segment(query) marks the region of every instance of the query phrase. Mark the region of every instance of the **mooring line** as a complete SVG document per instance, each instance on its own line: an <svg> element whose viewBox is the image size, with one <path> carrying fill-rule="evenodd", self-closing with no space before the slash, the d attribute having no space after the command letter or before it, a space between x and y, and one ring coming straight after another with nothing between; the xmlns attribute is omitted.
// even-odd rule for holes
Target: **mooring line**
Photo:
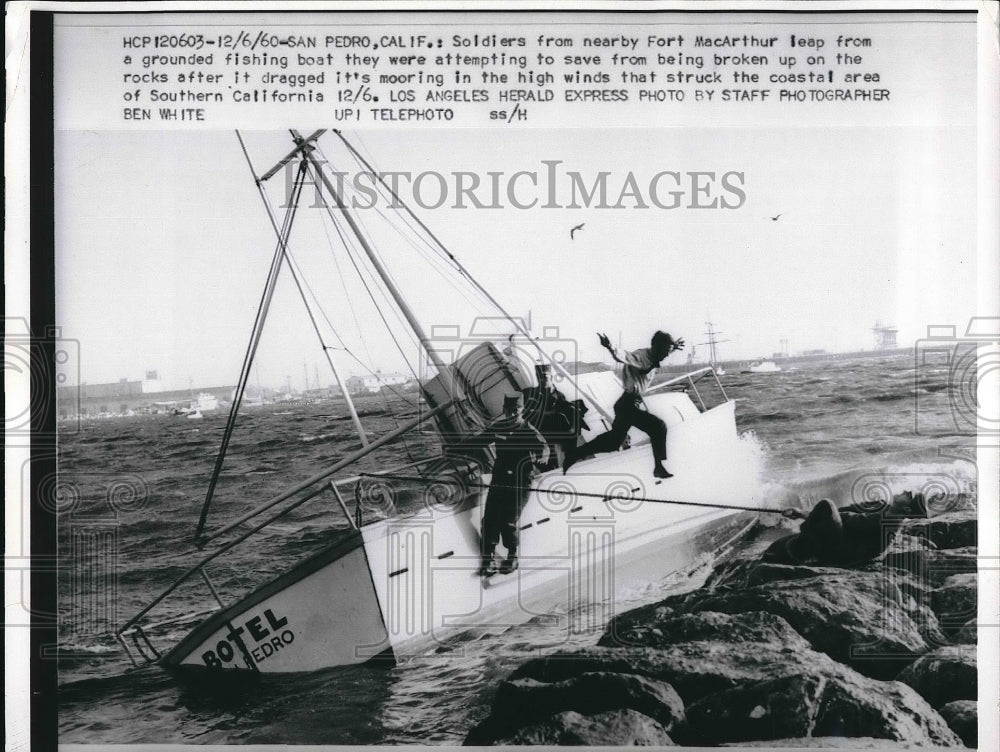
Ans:
<svg viewBox="0 0 1000 752"><path fill-rule="evenodd" d="M784 514L785 510L766 507L705 502L699 502L670 499L661 499L643 496L633 496L595 493L582 491L566 488L543 488L531 485L527 490L531 492L546 493L551 495L562 494L569 494L580 497L596 498L608 501L614 499L644 501L655 503L761 512ZM514 490L519 490L518 486L490 484L466 484L459 481L412 476L369 473L358 473L359 477L408 481L415 481L429 484L438 483L445 483L464 486L469 489L482 489L496 488ZM640 489L636 488L632 492Z"/></svg>

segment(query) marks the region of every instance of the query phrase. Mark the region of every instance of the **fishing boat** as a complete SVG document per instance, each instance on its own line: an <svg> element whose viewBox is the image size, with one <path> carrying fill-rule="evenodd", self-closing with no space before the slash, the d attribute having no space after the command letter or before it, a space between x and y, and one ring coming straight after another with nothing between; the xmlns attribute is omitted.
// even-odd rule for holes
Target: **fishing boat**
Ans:
<svg viewBox="0 0 1000 752"><path fill-rule="evenodd" d="M386 184L379 186L406 217L410 229L419 228L440 252L438 259L498 314L487 321L511 329L506 338L479 334L483 320L477 318L448 354L428 333L338 184L329 179L331 161L319 149L320 130L306 137L292 130L293 148L273 168L259 174L246 156L277 238L277 246L192 547L190 561L178 579L122 626L116 636L135 664L156 661L167 667L269 673L302 672L424 653L464 630L511 626L541 616L566 620L580 603L613 604L624 577L638 572L644 582L686 571L734 545L757 521L756 465L736 429L735 408L711 367L701 367L657 385L645 396L646 408L666 422L668 460L675 476L662 481L653 477L651 451L645 434L632 432L622 450L579 460L566 475L559 468L536 475L520 518L520 569L485 580L480 576L480 531L493 454L466 442L502 413L503 397L536 385L535 365L548 362L566 396L589 409L578 425L578 443L608 429L622 384L612 371L578 375L548 345L507 312ZM346 389L341 391L361 444L355 451L214 530L208 524L214 492L230 441L277 275L286 267L309 309L310 299L291 251L291 230L304 182L321 186L329 200L326 215L352 242L361 260L418 343L429 371L420 379L419 409L397 428L376 438L368 435ZM301 504L326 502L342 532L330 543L272 579L235 598L221 596L209 569ZM408 433L430 426L439 437L440 452L414 461L361 472L367 461ZM290 164L298 172L284 221L274 216L263 185ZM184 587L201 587L215 602L207 612L178 614L166 604ZM332 134L361 167L378 174L341 133ZM179 623L194 625L178 642L163 644ZM343 386L328 346L322 346L339 385ZM318 316L309 315L319 336Z"/></svg>

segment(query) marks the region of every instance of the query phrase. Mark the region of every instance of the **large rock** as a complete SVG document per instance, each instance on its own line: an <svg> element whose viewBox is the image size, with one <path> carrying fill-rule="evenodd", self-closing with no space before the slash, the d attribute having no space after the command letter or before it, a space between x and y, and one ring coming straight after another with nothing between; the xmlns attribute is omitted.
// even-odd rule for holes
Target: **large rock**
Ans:
<svg viewBox="0 0 1000 752"><path fill-rule="evenodd" d="M898 680L910 686L935 708L956 700L977 699L977 672L976 649L971 646L945 646L921 657L899 674Z"/></svg>
<svg viewBox="0 0 1000 752"><path fill-rule="evenodd" d="M697 596L707 592L731 591L772 582L812 578L822 576L835 576L843 574L843 568L806 565L792 565L763 562L758 559L739 558L726 561L716 566L701 590L688 595Z"/></svg>
<svg viewBox="0 0 1000 752"><path fill-rule="evenodd" d="M978 642L978 624L977 619L973 618L966 622L956 633L952 638L952 642L959 645L976 645Z"/></svg>
<svg viewBox="0 0 1000 752"><path fill-rule="evenodd" d="M656 648L596 647L529 660L514 672L512 679L530 678L540 682L556 683L584 673L599 671L633 672L654 678L674 686L687 706L687 721L670 734L685 744L715 743L723 723L713 723L713 714L739 705L738 698L745 697L745 714L748 718L765 696L777 704L778 691L770 682L778 681L791 717L799 708L815 706L817 694L829 708L822 715L830 734L843 733L907 740L911 744L958 744L958 740L928 704L912 689L896 682L882 682L864 676L810 648L800 637L784 643L780 641L729 643L722 639L696 639ZM696 619L701 619L707 633L723 633L727 618L734 632L761 629L763 633L780 630L781 619L769 614L747 614L729 615L698 614L676 617L677 625L666 619L661 626L676 635L686 632L697 638ZM772 738L810 733L808 726L798 721L768 735ZM711 710L716 697L727 692L728 701Z"/></svg>
<svg viewBox="0 0 1000 752"><path fill-rule="evenodd" d="M688 706L686 727L681 742L693 745L715 745L728 742L816 736L867 736L917 744L955 745L959 740L943 720L913 691L898 682L874 682L855 673L845 671L839 675L825 676L820 675L788 676L768 681L748 684L703 698ZM874 692L872 684L880 685Z"/></svg>
<svg viewBox="0 0 1000 752"><path fill-rule="evenodd" d="M732 644L734 650L739 649L742 643L763 643L784 646L789 649L808 650L810 646L784 619L765 612L752 612L735 615L707 611L677 614L670 608L659 607L654 609L639 609L620 615L610 622L598 645L611 647L618 646L669 647L683 642L711 640L723 641Z"/></svg>
<svg viewBox="0 0 1000 752"><path fill-rule="evenodd" d="M759 585L713 593L692 594L681 599L669 599L663 603L679 612L715 611L729 614L763 611L782 617L815 648L869 676L887 679L895 676L903 666L936 645L944 644L946 639L939 629L936 617L928 607L904 592L898 585L901 575L889 577L883 572L868 572L832 569L820 576L795 579L775 579ZM772 578L783 569L799 570L803 568L770 565Z"/></svg>
<svg viewBox="0 0 1000 752"><path fill-rule="evenodd" d="M634 710L656 721L668 732L684 718L684 706L676 691L667 683L641 675L607 672L585 672L558 682L548 683L526 678L508 680L499 687L492 708L492 714L468 734L466 742L473 745L491 744L500 739L512 737L519 728L566 711L573 711L586 715L625 709Z"/></svg>
<svg viewBox="0 0 1000 752"><path fill-rule="evenodd" d="M967 747L978 748L978 713L977 702L973 700L957 700L946 704L939 709L939 713L949 726L961 739Z"/></svg>
<svg viewBox="0 0 1000 752"><path fill-rule="evenodd" d="M940 549L952 549L977 545L977 515L973 510L950 512L929 519L913 518L905 520L900 527L900 533L925 538Z"/></svg>
<svg viewBox="0 0 1000 752"><path fill-rule="evenodd" d="M977 612L977 573L965 573L952 575L946 579L942 585L931 593L931 605L945 631L958 631L971 619L975 619Z"/></svg>
<svg viewBox="0 0 1000 752"><path fill-rule="evenodd" d="M560 653L527 661L512 673L511 680L528 678L554 684L585 673L603 672L632 673L653 678L671 685L686 703L710 693L718 692L748 682L764 681L779 675L827 670L836 671L845 669L826 656L815 652L778 617L768 614L700 614L678 617L688 628L664 624L668 631L677 634L684 628L690 629L691 639L663 645L659 648L599 646L580 651ZM691 625L699 622L709 624L707 635L729 623L733 632L756 629L789 635L787 641L744 642L735 647L722 638L698 639L699 635Z"/></svg>
<svg viewBox="0 0 1000 752"><path fill-rule="evenodd" d="M521 728L509 737L498 739L495 743L505 745L538 745L635 746L673 746L673 742L665 729L651 718L631 709L624 709L587 716L571 711L564 712Z"/></svg>
<svg viewBox="0 0 1000 752"><path fill-rule="evenodd" d="M909 572L917 582L931 588L938 587L950 576L960 573L975 573L977 569L977 548L969 547L937 550L924 548L892 549L886 553L882 561L885 566L899 569Z"/></svg>

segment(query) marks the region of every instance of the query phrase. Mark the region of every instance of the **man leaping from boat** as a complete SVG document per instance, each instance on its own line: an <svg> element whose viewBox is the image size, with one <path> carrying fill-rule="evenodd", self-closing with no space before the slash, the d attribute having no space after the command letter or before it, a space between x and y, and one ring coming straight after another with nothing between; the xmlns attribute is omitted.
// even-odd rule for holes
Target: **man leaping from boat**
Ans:
<svg viewBox="0 0 1000 752"><path fill-rule="evenodd" d="M674 339L667 333L658 330L652 337L650 347L629 351L620 351L613 346L605 333L598 334L600 343L622 367L621 378L624 390L622 395L614 405L614 420L609 431L567 453L563 463L563 473L567 472L577 461L588 455L614 451L620 448L630 428L635 426L650 436L654 459L654 476L658 478L669 478L673 475L662 465L666 458L666 426L662 420L643 409L642 397L651 382L654 372L668 355L685 347L683 338Z"/></svg>

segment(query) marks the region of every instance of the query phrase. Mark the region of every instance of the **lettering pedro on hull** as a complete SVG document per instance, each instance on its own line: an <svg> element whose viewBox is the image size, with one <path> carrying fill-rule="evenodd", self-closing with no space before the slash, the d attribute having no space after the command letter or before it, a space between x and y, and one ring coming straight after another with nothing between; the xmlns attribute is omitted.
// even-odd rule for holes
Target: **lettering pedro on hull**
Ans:
<svg viewBox="0 0 1000 752"><path fill-rule="evenodd" d="M292 644L295 637L293 630L285 628L288 623L287 617L276 617L271 609L265 609L262 615L254 616L246 621L243 626L233 627L227 635L218 641L214 650L205 651L201 657L205 666L213 668L223 668L227 664L233 662L236 657L249 655L255 664L261 663L284 647ZM246 638L252 639L253 647ZM266 619L267 627L263 623Z"/></svg>

